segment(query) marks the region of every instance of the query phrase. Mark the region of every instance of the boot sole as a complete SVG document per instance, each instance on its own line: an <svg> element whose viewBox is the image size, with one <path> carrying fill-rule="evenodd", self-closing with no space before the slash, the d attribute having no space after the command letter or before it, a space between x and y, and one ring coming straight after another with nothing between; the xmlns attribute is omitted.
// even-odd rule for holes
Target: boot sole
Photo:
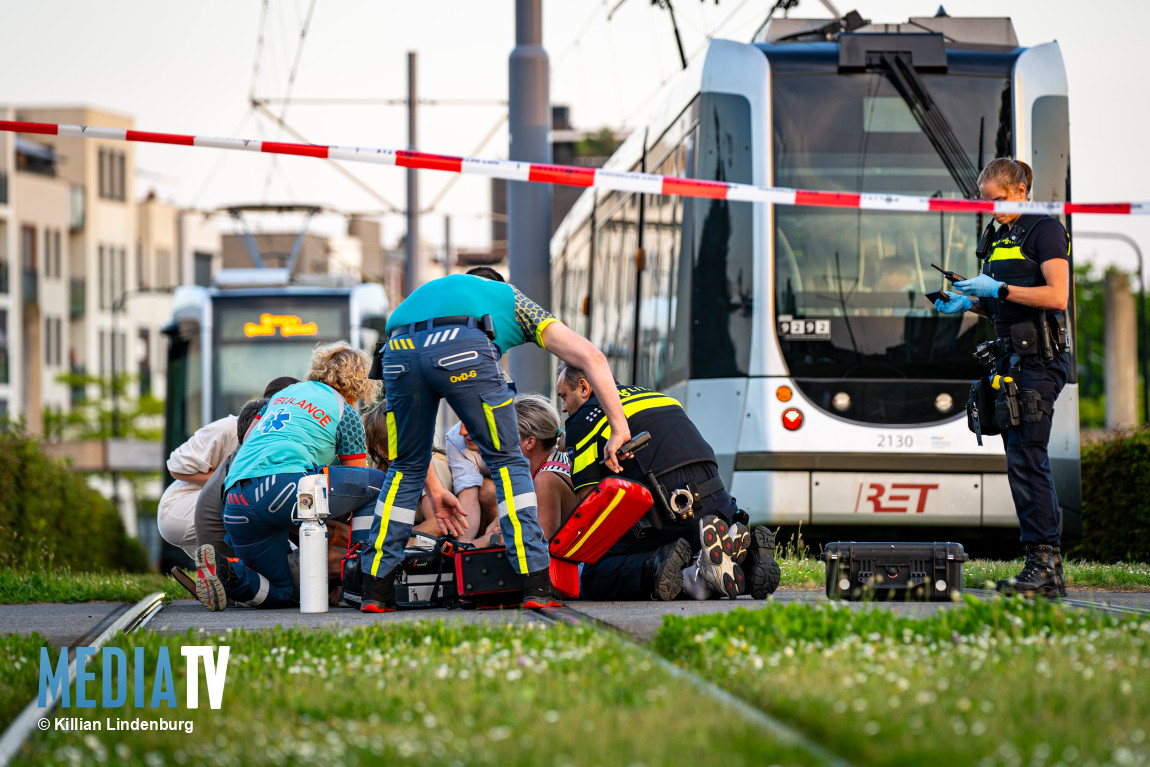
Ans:
<svg viewBox="0 0 1150 767"><path fill-rule="evenodd" d="M198 600L210 611L223 611L227 606L227 600L226 591L222 582L217 575L216 550L209 544L204 544L197 552L195 562L197 570L197 577L195 585L195 593Z"/></svg>
<svg viewBox="0 0 1150 767"><path fill-rule="evenodd" d="M773 533L765 526L758 526L751 534L751 544L747 554L752 563L749 576L750 592L755 600L764 600L778 589L781 579L781 570L773 555L776 545Z"/></svg>
<svg viewBox="0 0 1150 767"><path fill-rule="evenodd" d="M735 562L741 566L744 564L745 558L751 546L752 542L751 534L745 526L739 523L735 523L730 526L730 535L732 542L732 551L730 556Z"/></svg>
<svg viewBox="0 0 1150 767"><path fill-rule="evenodd" d="M690 546L685 540L679 539L675 544L674 551L657 574L655 579L654 598L659 601L671 601L678 597L682 590L682 572L689 562L692 554Z"/></svg>
<svg viewBox="0 0 1150 767"><path fill-rule="evenodd" d="M699 560L700 573L705 581L714 591L731 599L735 599L744 590L745 578L741 567L732 560L730 555L734 546L728 535L729 529L727 523L717 516L713 515L702 519L700 529L700 537L703 553Z"/></svg>
<svg viewBox="0 0 1150 767"><path fill-rule="evenodd" d="M1025 598L1033 598L1037 597L1052 598L1060 598L1066 596L1065 594L1060 594L1057 587L1054 585L1043 586L1035 588L1020 588L1016 584L1012 584L1007 581L999 581L996 585L996 591L1006 596L1021 596Z"/></svg>

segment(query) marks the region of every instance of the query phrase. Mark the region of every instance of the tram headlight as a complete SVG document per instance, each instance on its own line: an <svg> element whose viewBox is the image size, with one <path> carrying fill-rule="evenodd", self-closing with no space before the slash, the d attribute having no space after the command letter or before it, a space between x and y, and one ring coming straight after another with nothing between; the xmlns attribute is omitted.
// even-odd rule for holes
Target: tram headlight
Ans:
<svg viewBox="0 0 1150 767"><path fill-rule="evenodd" d="M838 412L844 412L850 408L851 404L851 398L849 394L845 392L837 392L832 399L832 405Z"/></svg>
<svg viewBox="0 0 1150 767"><path fill-rule="evenodd" d="M949 393L943 392L936 397L934 403L937 410L941 413L948 413L953 409L954 403L953 397Z"/></svg>
<svg viewBox="0 0 1150 767"><path fill-rule="evenodd" d="M793 396L793 390L788 386L779 386L776 391L776 396L779 402L789 402Z"/></svg>
<svg viewBox="0 0 1150 767"><path fill-rule="evenodd" d="M791 431L796 431L802 426L804 418L802 412L795 408L789 408L783 412L782 421L784 428Z"/></svg>

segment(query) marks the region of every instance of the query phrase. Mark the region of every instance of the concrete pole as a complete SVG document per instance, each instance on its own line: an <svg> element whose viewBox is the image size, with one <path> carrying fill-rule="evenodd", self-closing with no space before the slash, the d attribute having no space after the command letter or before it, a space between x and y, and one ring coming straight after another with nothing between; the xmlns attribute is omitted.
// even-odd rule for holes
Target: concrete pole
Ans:
<svg viewBox="0 0 1150 767"><path fill-rule="evenodd" d="M407 232L405 240L406 270L405 294L409 294L427 280L425 265L419 245L419 194L417 170L410 167L407 171L407 199L406 206ZM408 108L409 150L417 151L417 52L408 52Z"/></svg>
<svg viewBox="0 0 1150 767"><path fill-rule="evenodd" d="M552 160L550 139L551 123L548 56L542 45L542 19L541 0L516 0L516 44L509 59L509 86L510 160L549 164ZM511 282L527 296L545 308L550 309L549 241L551 230L552 189L550 185L521 182L508 182L508 253ZM509 368L520 392L551 393L550 362L545 353L526 345L510 351Z"/></svg>
<svg viewBox="0 0 1150 767"><path fill-rule="evenodd" d="M1105 276L1105 370L1106 424L1108 428L1128 428L1138 425L1136 365L1137 359L1134 302L1127 274L1115 271L1108 271Z"/></svg>

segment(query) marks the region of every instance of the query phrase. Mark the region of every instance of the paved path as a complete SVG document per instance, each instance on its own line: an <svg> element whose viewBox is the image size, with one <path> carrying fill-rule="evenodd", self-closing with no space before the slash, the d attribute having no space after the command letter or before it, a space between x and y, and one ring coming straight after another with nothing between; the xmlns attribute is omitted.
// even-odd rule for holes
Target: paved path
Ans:
<svg viewBox="0 0 1150 767"><path fill-rule="evenodd" d="M167 604L147 625L146 629L169 635L182 634L190 630L203 634L215 635L225 633L229 628L262 629L278 626L307 626L319 628L348 627L424 620L495 625L518 625L544 622L534 613L517 610L459 610L431 609L404 611L382 615L370 615L346 608L332 610L328 613L304 615L293 609L265 610L235 608L216 613L209 612L193 599ZM45 604L0 606L0 633L43 634L53 646L65 646L78 640L117 607L120 603L95 602L78 604ZM653 637L665 615L693 616L740 609L761 609L766 603L743 597L735 601L719 600L704 602L678 601L670 603L644 602L572 602L569 606L574 610L645 639ZM1150 609L1150 593L1071 591L1074 598ZM924 615L943 609L961 609L960 603L847 603L853 609L885 609ZM815 603L827 601L822 591L781 589L773 597L773 601Z"/></svg>

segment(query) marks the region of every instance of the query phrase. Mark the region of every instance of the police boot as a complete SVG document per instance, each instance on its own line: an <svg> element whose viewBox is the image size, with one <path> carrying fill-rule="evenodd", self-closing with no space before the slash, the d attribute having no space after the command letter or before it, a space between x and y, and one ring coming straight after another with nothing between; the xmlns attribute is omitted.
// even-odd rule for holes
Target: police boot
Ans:
<svg viewBox="0 0 1150 767"><path fill-rule="evenodd" d="M1025 544L1024 549L1026 558L1022 571L1014 577L998 581L995 588L1000 592L1008 595L1015 594L1027 597L1042 596L1058 596L1059 583L1054 554L1055 548L1049 545Z"/></svg>
<svg viewBox="0 0 1150 767"><path fill-rule="evenodd" d="M683 586L683 570L692 559L691 545L684 539L678 539L653 552L643 564L641 579L641 588L644 593L650 594L652 599L660 601L672 601L679 595Z"/></svg>
<svg viewBox="0 0 1150 767"><path fill-rule="evenodd" d="M395 570L382 577L376 577L364 572L362 576L362 600L360 604L360 611L371 613L380 613L393 612L397 609L394 590Z"/></svg>
<svg viewBox="0 0 1150 767"><path fill-rule="evenodd" d="M774 557L776 542L772 531L765 525L760 525L752 531L745 559L742 565L746 579L746 583L753 598L759 600L765 599L777 590L781 579L781 570Z"/></svg>
<svg viewBox="0 0 1150 767"><path fill-rule="evenodd" d="M1053 547L1053 556L1056 578L1056 595L1060 597L1068 597L1063 570L1063 565L1060 547Z"/></svg>

